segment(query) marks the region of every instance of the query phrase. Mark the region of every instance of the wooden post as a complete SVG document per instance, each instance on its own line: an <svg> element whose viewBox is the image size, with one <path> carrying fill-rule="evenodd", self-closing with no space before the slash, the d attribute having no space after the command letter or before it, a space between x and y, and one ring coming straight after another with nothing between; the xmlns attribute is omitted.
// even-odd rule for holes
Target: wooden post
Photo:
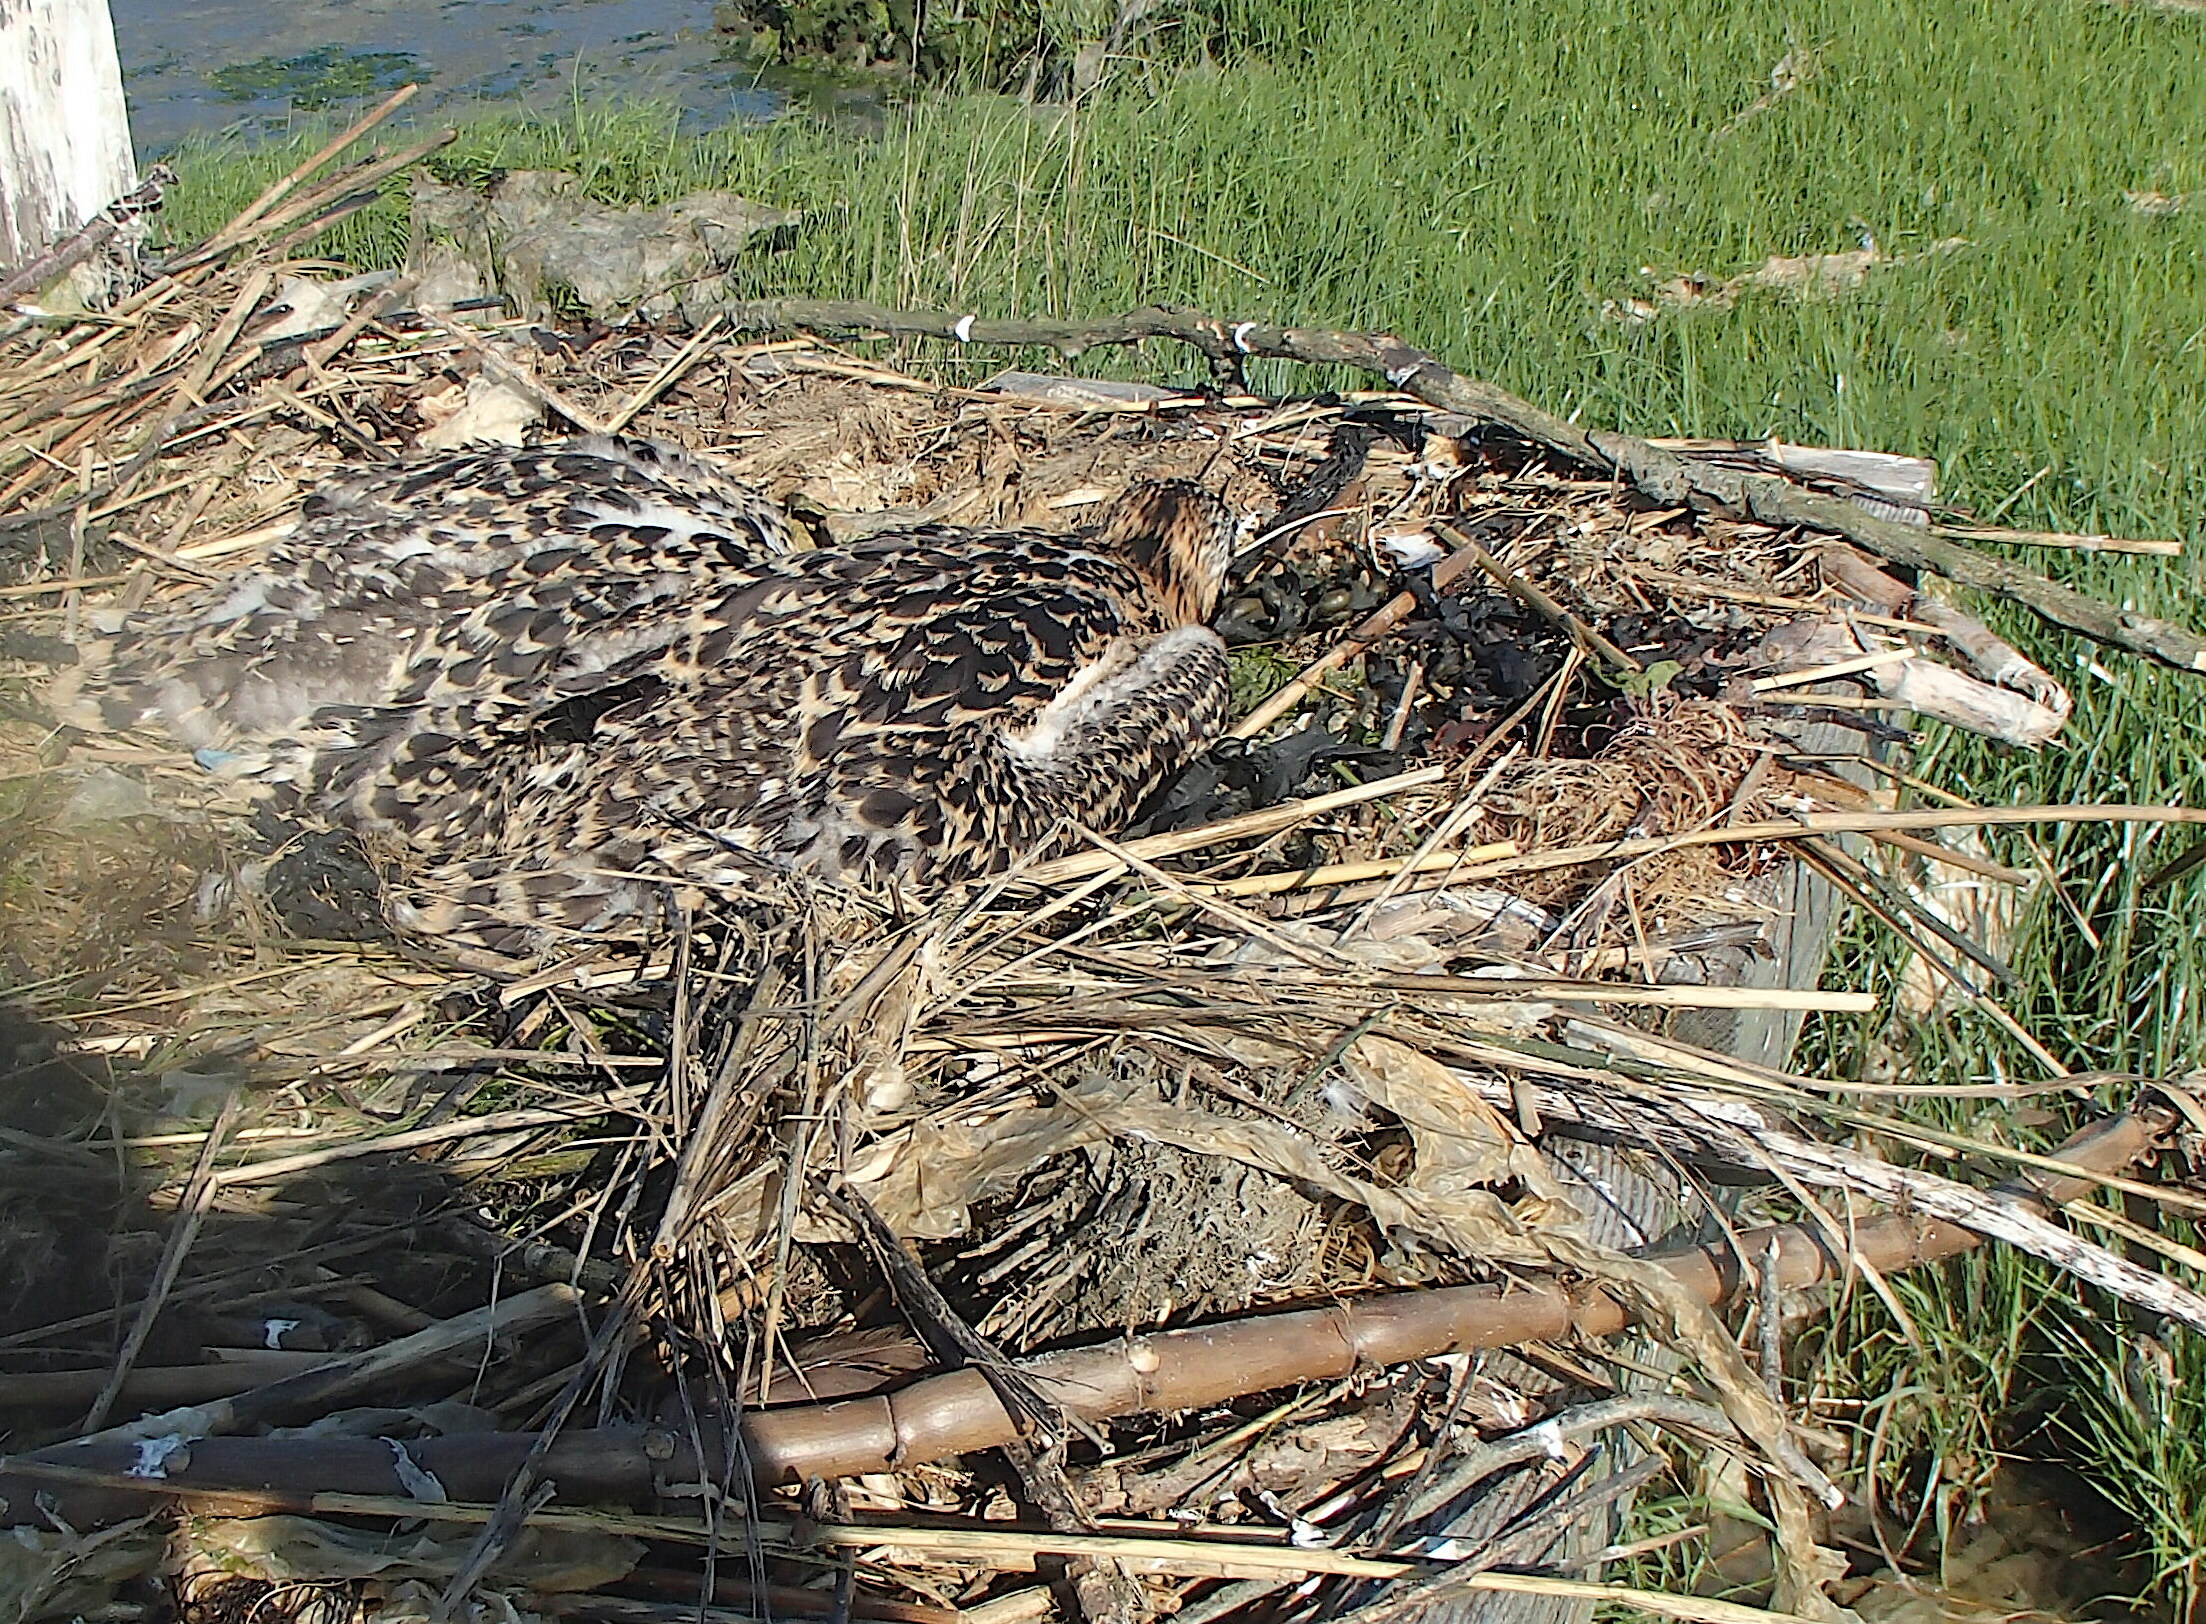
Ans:
<svg viewBox="0 0 2206 1624"><path fill-rule="evenodd" d="M137 177L108 0L0 0L0 268L20 266L79 229L111 202L136 187Z"/></svg>

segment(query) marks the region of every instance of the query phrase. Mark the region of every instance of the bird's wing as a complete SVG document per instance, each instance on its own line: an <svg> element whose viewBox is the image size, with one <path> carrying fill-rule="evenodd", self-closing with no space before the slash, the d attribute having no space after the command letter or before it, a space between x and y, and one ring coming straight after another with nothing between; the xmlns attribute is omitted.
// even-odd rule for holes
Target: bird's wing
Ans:
<svg viewBox="0 0 2206 1624"><path fill-rule="evenodd" d="M593 436L550 446L527 448L483 447L373 468L317 492L306 505L303 516L397 516L435 527L462 548L480 549L482 571L500 568L516 549L546 538L586 535L600 522L662 531L671 557L688 548L712 551L727 562L747 562L786 554L793 544L787 518L775 504L700 458L654 442Z"/></svg>
<svg viewBox="0 0 2206 1624"><path fill-rule="evenodd" d="M649 629L631 637L613 623L652 622L650 610L787 550L787 520L768 502L681 454L606 441L534 450L486 450L374 470L311 498L296 529L240 580L91 653L57 698L57 709L82 725L120 728L156 722L194 747L264 742L298 732L317 708L431 703L487 681L508 686L540 681L558 667L604 668L649 645Z"/></svg>

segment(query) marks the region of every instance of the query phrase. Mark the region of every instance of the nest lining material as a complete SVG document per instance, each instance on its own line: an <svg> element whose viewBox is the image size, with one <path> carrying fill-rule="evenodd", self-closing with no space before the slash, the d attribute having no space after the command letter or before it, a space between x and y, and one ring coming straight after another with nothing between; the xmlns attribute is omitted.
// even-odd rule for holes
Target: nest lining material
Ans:
<svg viewBox="0 0 2206 1624"><path fill-rule="evenodd" d="M1750 687L1756 648L1782 623L1835 613L1820 534L1655 503L1523 439L1392 394L1307 400L1128 397L1089 385L1014 383L1025 395L947 389L813 339L717 348L649 330L581 342L522 324L466 330L437 315L359 325L305 369L253 325L281 267L245 257L121 325L10 339L22 399L106 345L110 433L147 406L127 358L186 357L207 412L132 477L66 426L45 450L95 492L66 523L18 526L17 649L30 655L168 587L237 567L330 468L436 431L558 410L707 449L839 538L895 517L1058 525L1137 476L1200 476L1273 524L1235 612L1248 699L1301 696L1120 842L924 911L793 890L784 907L711 909L666 943L593 945L518 977L418 963L387 942L326 939L368 893L304 831L280 828L156 744L7 729L10 951L34 1015L9 1078L16 1155L106 1179L116 1237L80 1304L16 1292L0 1345L18 1364L20 1438L57 1441L226 1390L216 1348L250 1374L245 1402L155 1424L153 1438L301 1423L439 1442L631 1419L698 1441L743 1399L856 1391L952 1360L961 1327L1009 1354L1282 1304L1499 1278L1601 1281L1721 1396L1696 1424L1763 1460L1798 1607L1816 1606L1804 1493L1823 1484L1723 1329L1664 1272L1608 1248L1603 1187L1537 1147L1560 1128L1738 1179L1768 1176L1968 1215L1974 1192L1804 1138L1828 1091L1665 1038L1664 1009L1725 1001L1725 981L1743 939L1779 919L1766 849L1712 845L1542 870L1524 861L1552 848L1680 837L1806 805L1853 810L1865 797L1797 756L1803 707ZM1296 1468L1232 1444L1251 1417L1230 1399L1110 1424L1108 1466L1019 1465L1019 1497L1180 1510L1241 1525L1322 1512L1342 1532L1388 1525L1403 1461L1467 1450L1609 1380L1598 1353L1558 1390L1512 1375L1479 1406L1462 1396L1502 1366L1417 1366L1293 1398ZM394 1566L343 1555L315 1522L217 1520L185 1567L335 1584L400 1618L485 1550L489 1591L530 1613L612 1586L635 1608L642 1550L607 1512L575 1553L439 1537ZM542 1331L459 1370L399 1359L379 1386L330 1378L287 1401L280 1374L462 1322L514 1275ZM1013 1582L906 1529L861 1560L860 1603L896 1618L1004 1594ZM930 1468L908 1458L859 1479L861 1504L987 1512L1004 1493L981 1464ZM2182 1289L2051 1228L2002 1231L2166 1312L2206 1315ZM1466 577L1386 624L1402 556L1471 537L1514 591ZM43 1273L82 1250L77 1217L21 1210L17 1250ZM15 459L7 500L68 495L48 461ZM1206 1592L1181 1578L1146 1599L1082 1602L1131 1616ZM1738 993L1742 1004L1852 1007L1848 993ZM1144 1448L1218 1463L1208 1475L1143 1468ZM1189 833L1235 817L1257 825L1239 841ZM588 1337L570 1319L577 1288L600 1315Z"/></svg>

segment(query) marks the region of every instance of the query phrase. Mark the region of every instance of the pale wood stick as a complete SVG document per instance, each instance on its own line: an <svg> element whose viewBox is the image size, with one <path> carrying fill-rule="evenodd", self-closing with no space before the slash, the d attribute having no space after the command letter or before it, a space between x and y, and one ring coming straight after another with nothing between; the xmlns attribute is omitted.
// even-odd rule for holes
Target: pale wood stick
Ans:
<svg viewBox="0 0 2206 1624"><path fill-rule="evenodd" d="M1914 707L1905 701L1852 695L1817 693L1803 694L1779 693L1757 696L1757 703L1772 705L1794 705L1812 708L1869 712L1910 712Z"/></svg>
<svg viewBox="0 0 2206 1624"><path fill-rule="evenodd" d="M1328 675L1362 653L1370 643L1389 633L1410 616L1417 606L1415 596L1405 591L1371 614L1328 651L1309 664L1232 729L1228 736L1237 739L1255 738L1295 707ZM1460 550L1437 562L1431 571L1434 590L1443 590L1475 564L1474 550Z"/></svg>
<svg viewBox="0 0 2206 1624"><path fill-rule="evenodd" d="M1917 657L1919 651L1910 646L1883 650L1821 666L1753 680L1751 690L1757 694L1806 685L1820 681L1859 674L1890 664L1899 663Z"/></svg>
<svg viewBox="0 0 2206 1624"><path fill-rule="evenodd" d="M478 358L483 367L499 380L567 419L586 434L605 434L611 432L594 414L569 399L554 387L541 381L497 354L478 336L447 321L436 313L424 310L418 313L425 322L459 343Z"/></svg>
<svg viewBox="0 0 2206 1624"><path fill-rule="evenodd" d="M63 576L58 580L34 580L19 587L0 587L0 598L41 598L56 591L76 591L85 587L112 587L130 579L130 576Z"/></svg>
<svg viewBox="0 0 2206 1624"><path fill-rule="evenodd" d="M1939 536L1956 539L1993 541L2013 545L2152 556L2181 556L2184 550L2181 541L2119 538L2104 535L2041 531L2020 531L1981 527L1937 526L1933 532Z"/></svg>
<svg viewBox="0 0 2206 1624"><path fill-rule="evenodd" d="M304 195L294 198L252 224L247 235L271 233L351 196L356 197L377 185L380 181L457 140L457 129L449 129L396 153L365 161L354 169L334 175ZM196 251L185 263L186 269L210 262L236 243L226 243ZM276 244L279 250L293 245L289 237ZM322 228L317 224L306 227L306 235ZM364 202L341 212L355 212Z"/></svg>
<svg viewBox="0 0 2206 1624"><path fill-rule="evenodd" d="M418 285L416 277L402 277L363 300L340 326L326 338L303 347L302 354L310 371L318 372L373 322L394 309L414 293Z"/></svg>
<svg viewBox="0 0 2206 1624"><path fill-rule="evenodd" d="M425 1147L458 1139L572 1122L576 1119L619 1113L637 1104L651 1091L645 1086L633 1086L560 1106L517 1109L386 1135L353 1140L321 1149L242 1165L216 1173L215 1184L224 1188L285 1177L340 1161Z"/></svg>
<svg viewBox="0 0 2206 1624"><path fill-rule="evenodd" d="M245 1393L156 1415L72 1441L72 1448L95 1442L207 1437L243 1425L318 1411L333 1399L455 1354L476 1352L496 1337L574 1314L582 1298L572 1287L555 1282L437 1323L426 1330L362 1352L335 1355L322 1363Z"/></svg>
<svg viewBox="0 0 2206 1624"><path fill-rule="evenodd" d="M1075 825L1081 835L1113 860L1133 869L1145 879L1176 894L1222 922L1272 946L1276 951L1315 967L1324 969L1328 956L1352 966L1354 961L1334 952L1308 947L1279 932L1263 919L1191 886L1183 878L1166 873L1085 825Z"/></svg>
<svg viewBox="0 0 2206 1624"><path fill-rule="evenodd" d="M228 1397L329 1361L327 1351L225 1349L219 1362L174 1366L134 1366L120 1386L118 1398L133 1405L190 1405ZM96 1399L112 1376L112 1368L38 1372L0 1376L0 1407L80 1406Z"/></svg>
<svg viewBox="0 0 2206 1624"><path fill-rule="evenodd" d="M1238 897L1260 896L1301 889L1321 889L1332 885L1383 878L1392 875L1445 870L1464 863L1492 861L1519 855L1515 841L1504 841L1456 850L1436 851L1419 856L1330 864L1299 870L1269 872L1221 882L1190 881L1191 886L1211 895Z"/></svg>
<svg viewBox="0 0 2206 1624"><path fill-rule="evenodd" d="M1506 875L1644 856L1654 852L1722 844L1737 840L1774 842L1806 835L1855 833L1874 837L1891 830L2023 825L2035 822L2161 822L2183 824L2206 823L2206 809L2073 805L2044 807L1928 809L1914 812L1809 814L1802 820L1733 825L1667 836L1650 836L1558 848L1457 872L1454 879L1478 883ZM1383 881L1350 886L1334 903L1355 903L1377 893Z"/></svg>
<svg viewBox="0 0 2206 1624"><path fill-rule="evenodd" d="M296 527L296 516L261 524L244 532L179 546L175 551L177 558L189 560L201 560L221 557L248 550L284 536Z"/></svg>
<svg viewBox="0 0 2206 1624"><path fill-rule="evenodd" d="M1925 809L1901 812L1818 813L1791 820L1776 820L1557 848L1485 865L1461 875L1464 879L1483 879L1610 859L1620 859L1701 846L1784 840L1808 835L1994 826L2001 827L2039 823L2139 823L2206 824L2206 809L2111 804L2107 805L2054 805L2007 808Z"/></svg>
<svg viewBox="0 0 2206 1624"><path fill-rule="evenodd" d="M716 312L676 356L672 358L606 422L605 433L616 434L663 391L671 386L699 357L707 340L719 330L725 318Z"/></svg>
<svg viewBox="0 0 2206 1624"><path fill-rule="evenodd" d="M217 1195L214 1163L221 1144L235 1122L243 1097L239 1087L231 1086L200 1150L157 1270L108 1373L77 1430L90 1433L102 1427L123 1390L145 1340L174 1287L179 1272L200 1231Z"/></svg>
<svg viewBox="0 0 2206 1624"><path fill-rule="evenodd" d="M1484 813L1484 797L1518 755L1520 746L1513 744L1483 774L1477 783L1434 825L1415 850L1414 856L1418 861L1458 841ZM1387 876L1344 929L1348 936L1361 935L1368 929L1381 907L1406 887L1407 871Z"/></svg>
<svg viewBox="0 0 2206 1624"><path fill-rule="evenodd" d="M1443 767L1431 765L1360 785L1217 821L1204 826L1120 843L1120 849L1130 857L1149 859L1177 855L1219 843L1274 834L1316 816L1442 781L1448 775ZM1101 872L1117 861L1098 852L1085 852L1037 865L1018 879L1023 884L1051 885Z"/></svg>
<svg viewBox="0 0 2206 1624"><path fill-rule="evenodd" d="M186 376L176 387L175 396L189 405L204 405L200 392L207 387L215 370L272 284L272 271L262 266L247 276L242 287ZM164 438L170 425L166 424L156 432L156 438Z"/></svg>
<svg viewBox="0 0 2206 1624"><path fill-rule="evenodd" d="M1656 984L1525 977L1382 974L1355 978L1350 985L1442 997L1489 998L1500 1002L1583 1003L1654 1008L1870 1013L1878 1006L1876 994L1830 989L1753 988L1686 984ZM1280 980L1292 980L1304 973L1287 966L1272 966L1266 973Z"/></svg>
<svg viewBox="0 0 2206 1624"><path fill-rule="evenodd" d="M1603 661L1612 671L1636 674L1643 670L1641 663L1591 626L1579 619L1519 572L1502 564L1467 534L1448 522L1435 520L1432 529L1468 551L1483 572L1521 602L1564 632L1582 651Z"/></svg>
<svg viewBox="0 0 2206 1624"><path fill-rule="evenodd" d="M1950 867L2009 885L2025 885L2038 877L2030 871L2007 866L1898 831L1863 831L1870 839Z"/></svg>
<svg viewBox="0 0 2206 1624"><path fill-rule="evenodd" d="M2087 1199L2062 1203L2062 1211L2073 1218L2105 1228L2132 1245L2151 1251L2193 1270L2206 1275L2206 1252L2167 1237L2118 1213Z"/></svg>
<svg viewBox="0 0 2206 1624"><path fill-rule="evenodd" d="M201 252L241 240L253 224L305 180L342 152L345 148L385 120L419 92L418 83L403 86L334 139L270 185L242 211L201 246Z"/></svg>

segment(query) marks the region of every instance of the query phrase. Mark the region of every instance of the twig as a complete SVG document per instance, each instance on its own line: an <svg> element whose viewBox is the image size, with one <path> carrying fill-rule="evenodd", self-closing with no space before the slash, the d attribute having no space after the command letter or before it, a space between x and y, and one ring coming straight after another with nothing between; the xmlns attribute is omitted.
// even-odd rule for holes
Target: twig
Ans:
<svg viewBox="0 0 2206 1624"><path fill-rule="evenodd" d="M498 355L480 336L446 320L435 312L424 310L418 313L426 324L454 339L475 356L486 371L540 405L566 418L586 434L606 434L611 431L589 411L568 399L564 394Z"/></svg>
<svg viewBox="0 0 2206 1624"><path fill-rule="evenodd" d="M1806 814L1796 820L1776 820L1556 848L1466 870L1460 878L1482 880L1505 875L1697 847L1746 842L1774 842L1808 835L2060 823L2141 823L2206 824L2206 809L2128 805L2070 805L2024 807L1915 810L1889 813L1861 812Z"/></svg>
<svg viewBox="0 0 2206 1624"><path fill-rule="evenodd" d="M440 1322L427 1330L363 1352L341 1355L279 1380L212 1403L168 1411L77 1440L63 1448L75 1452L93 1444L165 1438L198 1439L252 1424L271 1423L314 1413L338 1397L363 1390L458 1353L475 1352L494 1339L573 1314L581 1299L571 1286L549 1284Z"/></svg>
<svg viewBox="0 0 2206 1624"><path fill-rule="evenodd" d="M2185 549L2179 540L2127 539L2103 535L2040 531L2005 530L1994 527L1970 527L1938 526L1933 533L1957 540L1980 540L2008 545L2151 556L2180 557Z"/></svg>
<svg viewBox="0 0 2206 1624"><path fill-rule="evenodd" d="M1061 1412L998 1350L977 1334L954 1310L891 1226L855 1190L820 1184L821 1193L871 1248L906 1316L941 1365L976 1369L987 1378L1002 1408L1020 1422L1020 1435L1001 1446L1033 1503L1059 1534L1089 1534L1096 1524L1079 1500L1062 1461L1069 1429ZM1082 1614L1100 1624L1132 1624L1148 1614L1134 1579L1124 1566L1101 1553L1080 1553L1069 1571Z"/></svg>
<svg viewBox="0 0 2206 1624"><path fill-rule="evenodd" d="M193 251L193 259L243 240L255 223L302 182L399 109L419 92L419 84L406 84L332 140L265 189L234 218Z"/></svg>
<svg viewBox="0 0 2206 1624"><path fill-rule="evenodd" d="M1957 870L1974 874L2006 885L2023 886L2032 883L2038 876L2030 871L2008 866L1900 831L1882 830L1863 832L1873 841Z"/></svg>
<svg viewBox="0 0 2206 1624"><path fill-rule="evenodd" d="M1864 673L1885 665L1899 663L1917 657L1919 651L1910 646L1883 650L1849 659L1751 681L1751 691L1758 695L1832 679ZM1805 696L1803 703L1821 703L1827 696Z"/></svg>
<svg viewBox="0 0 2206 1624"><path fill-rule="evenodd" d="M1317 816L1443 781L1448 772L1438 765L1430 765L1356 786L1220 820L1199 827L1120 843L1121 850L1130 858L1152 859L1180 854L1231 841L1273 835ZM1084 852L1036 865L1020 877L1021 883L1048 886L1101 873L1118 865L1118 860L1097 852Z"/></svg>
<svg viewBox="0 0 2206 1624"><path fill-rule="evenodd" d="M1637 675L1644 670L1640 662L1567 610L1520 573L1501 564L1471 537L1446 521L1435 521L1432 528L1466 551L1479 568L1514 597L1562 631L1587 655L1599 658L1614 671Z"/></svg>
<svg viewBox="0 0 2206 1624"><path fill-rule="evenodd" d="M212 239L178 263L181 270L209 264L250 235L265 236L325 209L341 210L339 218L374 200L375 190L382 181L457 140L458 130L448 129L395 153L370 159L327 180L298 197L253 221L239 238L227 240ZM332 219L310 222L310 233L336 221Z"/></svg>
<svg viewBox="0 0 2206 1624"><path fill-rule="evenodd" d="M1195 888L1207 894L1234 897L1263 896L1292 890L1315 889L1394 876L1450 870L1463 864L1498 860L1518 854L1518 847L1512 840L1454 850L1440 850L1404 858L1389 858L1315 866L1299 870L1263 873L1221 882L1189 881Z"/></svg>
<svg viewBox="0 0 2206 1624"><path fill-rule="evenodd" d="M718 330L725 318L716 313L699 329L684 348L672 358L605 423L604 433L617 434L640 412L683 375L702 353L705 344Z"/></svg>
<svg viewBox="0 0 2206 1624"><path fill-rule="evenodd" d="M109 1403L127 1402L140 1407L195 1405L233 1396L327 1362L326 1351L231 1349L215 1362L169 1366L134 1365ZM0 1407L77 1407L97 1401L113 1380L113 1368L22 1373L0 1376Z"/></svg>
<svg viewBox="0 0 2206 1624"><path fill-rule="evenodd" d="M1254 739L1294 708L1332 672L1360 655L1370 643L1388 634L1410 616L1417 607L1417 598L1405 590L1366 618L1326 652L1308 664L1284 686L1269 697L1230 731L1229 738ZM1476 563L1471 551L1460 551L1435 563L1431 571L1433 590L1444 590Z"/></svg>
<svg viewBox="0 0 2206 1624"><path fill-rule="evenodd" d="M364 299L339 327L326 338L304 346L301 353L310 371L318 371L324 368L371 324L397 308L417 290L418 280L412 277L401 277Z"/></svg>
<svg viewBox="0 0 2206 1624"><path fill-rule="evenodd" d="M1309 947L1286 936L1260 918L1228 903L1213 891L1199 890L1180 877L1166 872L1084 825L1075 825L1082 837L1101 851L1157 885L1162 886L1228 926L1263 942L1289 957L1318 968L1326 967L1327 951Z"/></svg>
<svg viewBox="0 0 2206 1624"><path fill-rule="evenodd" d="M273 271L262 265L247 275L232 303L183 379L177 384L174 393L183 410L207 405L200 392L207 388L213 374L272 285ZM178 419L175 411L152 435L155 443L166 437Z"/></svg>
<svg viewBox="0 0 2206 1624"><path fill-rule="evenodd" d="M216 1173L214 1183L223 1188L288 1177L345 1160L422 1148L455 1140L534 1127L553 1126L632 1110L651 1093L646 1086L633 1086L563 1105L517 1109L374 1137L351 1140L322 1149L247 1164Z"/></svg>
<svg viewBox="0 0 2206 1624"><path fill-rule="evenodd" d="M1878 995L1869 992L1811 988L1770 988L1672 983L1611 982L1540 977L1496 977L1381 973L1358 976L1346 984L1361 988L1504 1001L1547 1001L1641 1008L1809 1011L1832 1013L1869 1013L1878 1006ZM1308 974L1286 966L1272 966L1266 974L1282 982Z"/></svg>
<svg viewBox="0 0 2206 1624"><path fill-rule="evenodd" d="M243 1097L241 1090L233 1086L227 1093L200 1150L153 1281L116 1356L111 1371L77 1429L79 1433L97 1432L105 1423L128 1378L146 1338L168 1298L183 1263L218 1192L213 1161L235 1120Z"/></svg>

